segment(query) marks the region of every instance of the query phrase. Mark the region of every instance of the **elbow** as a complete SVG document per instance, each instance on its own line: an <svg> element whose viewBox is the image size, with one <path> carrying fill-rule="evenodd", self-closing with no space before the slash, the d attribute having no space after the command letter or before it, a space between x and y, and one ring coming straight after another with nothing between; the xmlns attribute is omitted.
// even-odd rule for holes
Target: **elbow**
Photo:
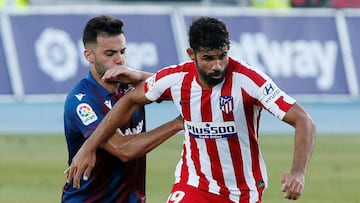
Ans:
<svg viewBox="0 0 360 203"><path fill-rule="evenodd" d="M317 131L317 128L315 123L312 118L311 118L309 114L303 114L303 115L299 117L298 121L295 126L298 126L299 128L299 130L302 129L301 131L306 132L309 138L314 139L316 135Z"/></svg>
<svg viewBox="0 0 360 203"><path fill-rule="evenodd" d="M128 149L124 148L126 149L117 149L116 152L115 156L119 159L124 162L128 162L138 157L138 155L132 151Z"/></svg>
<svg viewBox="0 0 360 203"><path fill-rule="evenodd" d="M289 123L301 134L306 135L309 141L313 141L315 138L317 133L317 129L316 125L314 121L309 114L304 111L304 112L297 114L297 118L293 120L294 121Z"/></svg>
<svg viewBox="0 0 360 203"><path fill-rule="evenodd" d="M299 133L299 135L304 135L300 137L302 137L306 143L308 143L313 149L315 141L317 132L317 128L315 123L309 115L307 115L300 121L298 126L299 128L297 129Z"/></svg>
<svg viewBox="0 0 360 203"><path fill-rule="evenodd" d="M307 124L309 131L313 138L314 137L315 137L317 133L317 127L315 123L311 117L310 116L306 116L308 117L307 119L307 123L309 124Z"/></svg>
<svg viewBox="0 0 360 203"><path fill-rule="evenodd" d="M106 150L106 151L114 156L120 160L124 162L127 162L132 160L136 158L137 158L137 156L136 152L132 150L128 147L125 146L113 145L110 143L104 143L101 147Z"/></svg>

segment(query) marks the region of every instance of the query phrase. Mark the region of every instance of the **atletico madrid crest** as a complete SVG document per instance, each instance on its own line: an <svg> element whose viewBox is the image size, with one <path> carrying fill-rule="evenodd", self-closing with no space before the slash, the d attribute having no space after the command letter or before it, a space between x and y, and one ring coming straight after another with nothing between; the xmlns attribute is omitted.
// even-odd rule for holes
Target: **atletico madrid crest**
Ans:
<svg viewBox="0 0 360 203"><path fill-rule="evenodd" d="M228 113L232 112L232 111L234 107L233 97L231 96L220 96L219 99L220 104L220 108L223 112Z"/></svg>

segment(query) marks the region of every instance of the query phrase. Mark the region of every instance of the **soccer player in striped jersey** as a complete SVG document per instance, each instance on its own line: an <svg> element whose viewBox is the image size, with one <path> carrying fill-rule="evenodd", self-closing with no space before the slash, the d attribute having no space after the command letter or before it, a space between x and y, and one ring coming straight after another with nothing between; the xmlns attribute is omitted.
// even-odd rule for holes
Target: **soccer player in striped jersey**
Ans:
<svg viewBox="0 0 360 203"><path fill-rule="evenodd" d="M301 196L303 190L306 171L312 154L316 132L316 126L308 114L295 99L286 94L267 75L244 62L237 61L228 56L230 45L229 34L225 24L216 18L206 17L199 17L192 22L189 31L190 48L186 49L191 61L181 64L164 68L148 79L142 84L143 88L139 88L123 97L115 106L96 130L93 135L83 147L73 161L69 174L70 179L74 177L74 182L78 182L82 173L88 174L95 159L94 152L99 144L109 136L115 126L123 124L135 110L143 105L154 101L171 100L184 118L185 133L182 154L175 171L175 182L168 199L167 203L222 202L258 203L262 201L262 195L268 184L265 164L259 148L259 124L261 112L264 108L280 120L294 127L295 133L295 143L293 159L291 169L282 176L282 190L286 199L295 200Z"/></svg>

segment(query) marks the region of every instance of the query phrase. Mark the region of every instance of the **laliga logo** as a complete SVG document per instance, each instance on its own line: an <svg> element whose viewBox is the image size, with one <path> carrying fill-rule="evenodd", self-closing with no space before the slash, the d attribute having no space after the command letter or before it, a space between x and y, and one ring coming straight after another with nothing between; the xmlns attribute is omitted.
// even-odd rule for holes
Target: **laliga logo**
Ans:
<svg viewBox="0 0 360 203"><path fill-rule="evenodd" d="M71 40L70 36L64 31L56 29L50 28L46 28L41 34L41 35L35 44L35 50L37 57L39 61L39 66L42 71L48 75L54 80L59 82L67 80L67 79L75 76L77 71L77 63L78 55L75 47Z"/></svg>
<svg viewBox="0 0 360 203"><path fill-rule="evenodd" d="M35 52L39 63L39 67L43 72L51 77L54 81L61 82L65 81L76 76L79 67L88 67L88 63L82 55L83 50L84 48L81 40L74 42L68 32L60 29L52 28L45 28L35 43ZM149 66L149 67L158 65L159 59L156 44L152 42L143 42L139 43L127 43L127 64L135 69L142 70L144 66Z"/></svg>

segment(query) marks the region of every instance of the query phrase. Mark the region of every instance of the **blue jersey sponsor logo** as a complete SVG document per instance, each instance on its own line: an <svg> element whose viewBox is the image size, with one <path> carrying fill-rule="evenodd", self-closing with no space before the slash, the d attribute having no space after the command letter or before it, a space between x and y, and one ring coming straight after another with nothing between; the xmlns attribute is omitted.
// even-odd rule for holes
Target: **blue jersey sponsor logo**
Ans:
<svg viewBox="0 0 360 203"><path fill-rule="evenodd" d="M237 135L235 124L236 123L232 121L224 122L193 122L187 121L186 120L185 125L190 135L196 138L207 139L216 139L232 137Z"/></svg>

